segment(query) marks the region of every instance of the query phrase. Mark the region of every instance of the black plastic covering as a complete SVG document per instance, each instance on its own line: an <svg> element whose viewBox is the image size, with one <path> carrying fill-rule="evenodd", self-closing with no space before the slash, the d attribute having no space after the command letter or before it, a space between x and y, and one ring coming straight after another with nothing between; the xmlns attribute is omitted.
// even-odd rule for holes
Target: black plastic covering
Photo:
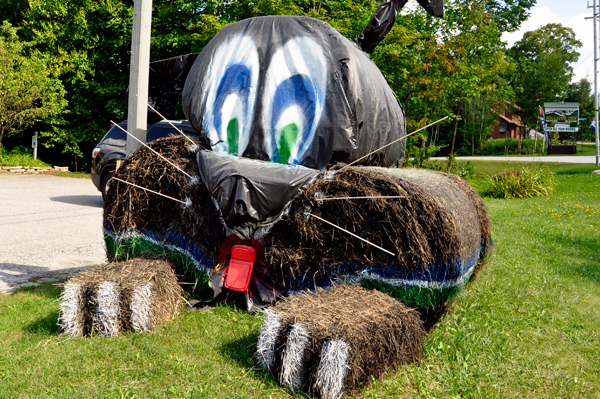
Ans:
<svg viewBox="0 0 600 399"><path fill-rule="evenodd" d="M296 196L298 189L315 177L318 171L297 165L284 165L225 155L219 155L213 151L202 150L197 153L197 159L201 178L217 203L227 224L232 227L250 223L259 223L268 221L281 213L285 206L289 202Z"/></svg>
<svg viewBox="0 0 600 399"><path fill-rule="evenodd" d="M215 36L198 56L188 76L183 93L183 106L185 114L195 129L207 137L214 152L286 164L296 164L321 170L338 161L351 162L405 135L405 114L395 95L376 66L363 51L325 22L307 17L269 16L248 19L226 26ZM405 141L399 142L363 160L360 164L385 166L391 166L404 158Z"/></svg>
<svg viewBox="0 0 600 399"><path fill-rule="evenodd" d="M375 48L387 35L392 28L396 19L398 13L403 7L406 4L407 0L383 0L374 15L362 31L354 41L361 49L367 53L372 53Z"/></svg>
<svg viewBox="0 0 600 399"><path fill-rule="evenodd" d="M181 103L181 99L184 86L186 79L191 68L199 53L193 53L153 62L150 63L149 76L149 92L148 103L167 119L176 117L177 106ZM162 119L162 118L148 108L148 123L155 123Z"/></svg>
<svg viewBox="0 0 600 399"><path fill-rule="evenodd" d="M444 5L443 0L417 0L420 5L430 14L433 16L438 17L443 17L444 15Z"/></svg>
<svg viewBox="0 0 600 399"><path fill-rule="evenodd" d="M383 0L372 18L362 31L354 41L364 52L371 54L376 47L387 35L394 25L398 13L404 6L408 0ZM443 17L444 11L443 0L417 0L420 5L430 14L437 17Z"/></svg>

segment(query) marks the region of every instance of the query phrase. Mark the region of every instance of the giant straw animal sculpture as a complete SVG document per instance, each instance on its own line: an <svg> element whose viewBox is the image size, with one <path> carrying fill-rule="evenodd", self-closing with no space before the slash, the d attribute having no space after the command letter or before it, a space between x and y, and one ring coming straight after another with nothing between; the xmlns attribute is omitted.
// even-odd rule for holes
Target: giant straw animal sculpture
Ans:
<svg viewBox="0 0 600 399"><path fill-rule="evenodd" d="M424 330L434 324L449 301L477 270L478 262L491 251L490 216L476 192L459 177L429 170L387 168L403 161L406 134L403 108L365 51L370 52L389 30L405 1L384 1L369 24L353 43L343 37L328 24L307 17L256 17L227 26L196 56L183 87L183 107L190 122L200 134L201 142L191 143L181 136L157 140L131 155L119 169L104 208L104 231L109 259L124 260L141 256L166 256L183 278L207 289L203 303L229 301L252 310L265 308L265 322L258 340L258 362L292 389L314 390L323 397L336 397L380 375L387 369L419 357ZM132 326L129 298L136 289L118 289L115 279L80 275L67 285L61 306L61 323L69 332L69 326L84 326L75 332L93 332L100 309L114 309L115 325L125 329ZM97 287L108 287L102 281L113 281L112 308L103 303ZM442 15L441 1L419 1L432 15ZM174 167L150 151L150 147L178 167ZM85 295L73 287L89 287ZM278 298L289 297L271 308Z"/></svg>

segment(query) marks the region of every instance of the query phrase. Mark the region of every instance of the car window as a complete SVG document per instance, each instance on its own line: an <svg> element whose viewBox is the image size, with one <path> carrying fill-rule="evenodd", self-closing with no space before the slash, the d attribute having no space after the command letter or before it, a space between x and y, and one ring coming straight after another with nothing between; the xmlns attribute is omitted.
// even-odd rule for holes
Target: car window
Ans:
<svg viewBox="0 0 600 399"><path fill-rule="evenodd" d="M170 135L174 135L179 134L174 128L170 127L154 127L150 129L149 129L146 136L146 142L150 142L157 139L166 137Z"/></svg>
<svg viewBox="0 0 600 399"><path fill-rule="evenodd" d="M108 132L103 139L101 143L105 145L116 146L125 146L127 140L126 133L117 126L113 126Z"/></svg>

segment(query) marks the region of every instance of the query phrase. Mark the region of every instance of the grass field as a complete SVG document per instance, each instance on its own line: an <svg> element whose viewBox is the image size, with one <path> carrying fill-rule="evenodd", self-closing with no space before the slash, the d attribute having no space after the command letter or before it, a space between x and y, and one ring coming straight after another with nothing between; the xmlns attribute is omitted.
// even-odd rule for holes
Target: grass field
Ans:
<svg viewBox="0 0 600 399"><path fill-rule="evenodd" d="M577 155L596 155L596 148L595 144L591 145L592 144L584 144L582 147L581 143L578 143L577 148Z"/></svg>
<svg viewBox="0 0 600 399"><path fill-rule="evenodd" d="M417 363L403 366L353 396L368 398L522 398L599 398L600 391L600 176L591 176L592 166L550 164L550 168L558 173L559 187L551 197L519 200L485 199L492 218L495 249L479 276L457 297L453 308L426 338L424 359ZM60 335L56 325L60 288L46 284L39 287L20 290L10 296L0 295L0 397L15 398L25 397L196 398L284 398L293 396L278 385L275 379L256 367L253 359L261 318L227 306L221 306L205 312L185 312L154 334L126 334L117 338L70 339ZM498 162L474 162L479 178L472 182L478 188L484 183L480 176L520 165Z"/></svg>
<svg viewBox="0 0 600 399"><path fill-rule="evenodd" d="M49 174L50 174L61 177L81 178L86 179L90 179L92 175L88 172L49 172Z"/></svg>

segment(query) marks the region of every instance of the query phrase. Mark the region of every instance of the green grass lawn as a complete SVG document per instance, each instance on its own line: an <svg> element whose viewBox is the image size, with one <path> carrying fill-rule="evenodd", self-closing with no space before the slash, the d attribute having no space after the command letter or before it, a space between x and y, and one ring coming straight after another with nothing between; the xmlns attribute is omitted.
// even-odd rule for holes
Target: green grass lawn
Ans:
<svg viewBox="0 0 600 399"><path fill-rule="evenodd" d="M88 172L49 172L49 174L50 174L61 177L82 178L86 179L90 179L92 175Z"/></svg>
<svg viewBox="0 0 600 399"><path fill-rule="evenodd" d="M593 145L589 144L585 144L583 145L583 149L582 151L582 146L580 141L577 146L577 155L596 155L596 148L595 144Z"/></svg>
<svg viewBox="0 0 600 399"><path fill-rule="evenodd" d="M590 176L591 166L548 165L558 173L559 187L551 197L519 200L485 199L493 222L494 251L479 275L456 299L453 308L425 339L424 357L420 362L402 366L353 396L368 398L489 398L551 398L565 397L600 398L600 176ZM15 398L25 397L194 398L283 398L292 396L279 386L274 378L256 367L253 359L261 318L224 305L205 312L185 312L157 332L148 334L129 333L117 338L70 339L60 335L56 325L60 289L46 283L40 287L20 290L10 296L0 295L0 397ZM478 175L506 169L505 164L477 162Z"/></svg>

